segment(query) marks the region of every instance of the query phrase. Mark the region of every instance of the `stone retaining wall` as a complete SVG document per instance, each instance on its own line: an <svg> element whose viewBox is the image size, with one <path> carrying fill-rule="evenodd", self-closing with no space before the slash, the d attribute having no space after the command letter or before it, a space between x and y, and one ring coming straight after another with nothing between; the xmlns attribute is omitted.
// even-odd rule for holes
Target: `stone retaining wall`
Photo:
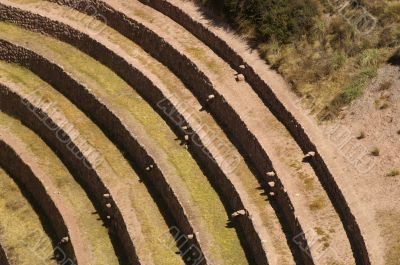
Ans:
<svg viewBox="0 0 400 265"><path fill-rule="evenodd" d="M36 108L29 100L9 90L2 90L0 106L1 110L6 113L19 119L24 125L28 127L41 137L48 145L53 150L82 185L88 193L100 215L110 230L117 238L123 248L125 257L129 264L139 265L140 263L135 251L133 243L119 209L112 198L104 198L102 194L110 193L91 164L85 157L82 162L83 153L71 139L69 135L63 130L44 112L40 109ZM4 46L4 42L1 42L0 49L1 59L12 62L15 60L14 56L17 56L19 61L28 58L20 53L14 53L11 46ZM113 206L109 209L105 207L105 203L109 203ZM7 54L4 49L14 54L12 55ZM111 222L106 217L107 215L111 216ZM63 141L59 140L61 135ZM56 131L51 129L56 127ZM35 112L30 111L34 108Z"/></svg>
<svg viewBox="0 0 400 265"><path fill-rule="evenodd" d="M165 65L178 76L198 99L201 104L209 111L241 153L251 163L250 167L255 171L259 181L264 188L268 189L267 181L275 181L276 185L273 189L275 196L269 199L276 203L276 209L283 225L287 232L292 249L295 250L295 256L300 258L304 264L313 264L306 239L300 224L295 215L293 206L278 177L266 178L265 173L273 170L271 161L257 140L230 105L226 101L215 89L208 78L191 60L168 43L162 38L140 23L115 10L104 2L95 0L76 3L66 0L53 0L55 2L69 6L87 14L91 15L90 11L86 9L88 3L96 9L98 13L105 18L109 26L113 28L142 47L146 51ZM211 104L208 104L207 100L210 93L216 96ZM298 241L295 245L291 239L294 238Z"/></svg>
<svg viewBox="0 0 400 265"><path fill-rule="evenodd" d="M16 181L20 188L30 194L41 210L45 215L45 219L48 220L54 233L52 240L55 242L59 242L64 237L69 235L69 231L62 215L52 199L52 195L48 193L42 182L35 174L29 165L25 163L15 150L4 140L0 138L0 166ZM65 257L63 260L77 264L74 248L70 240L69 243L58 246L56 250L59 254ZM2 97L5 93L11 93L6 87L0 84L0 108L3 109L5 104L6 97ZM8 264L6 255L0 247L0 264Z"/></svg>
<svg viewBox="0 0 400 265"><path fill-rule="evenodd" d="M343 194L337 184L329 169L320 155L317 148L310 139L301 125L279 100L273 91L257 73L253 67L247 63L243 57L234 50L230 45L201 23L195 20L178 7L165 0L140 0L141 2L150 6L169 17L185 28L195 36L207 45L217 54L227 62L236 70L244 74L246 80L274 115L289 131L304 153L311 151L316 151L316 155L311 164L339 215L342 221L352 247L356 261L358 265L369 265L370 263L368 252L361 231L355 218ZM238 67L245 64L245 69L243 70Z"/></svg>

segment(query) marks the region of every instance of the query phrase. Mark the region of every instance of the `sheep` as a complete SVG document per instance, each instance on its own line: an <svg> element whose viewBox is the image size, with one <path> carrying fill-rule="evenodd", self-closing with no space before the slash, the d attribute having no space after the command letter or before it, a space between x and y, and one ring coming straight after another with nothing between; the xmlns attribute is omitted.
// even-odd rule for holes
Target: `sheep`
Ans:
<svg viewBox="0 0 400 265"><path fill-rule="evenodd" d="M60 243L64 244L69 242L69 238L70 237L66 236L62 238L61 239Z"/></svg>
<svg viewBox="0 0 400 265"><path fill-rule="evenodd" d="M191 240L194 238L194 235L192 234L188 234L187 237L190 241Z"/></svg>
<svg viewBox="0 0 400 265"><path fill-rule="evenodd" d="M239 68L243 70L244 68L245 70L246 66L242 64L243 65L239 65Z"/></svg>
<svg viewBox="0 0 400 265"><path fill-rule="evenodd" d="M102 195L104 196L102 197L106 198L110 198L110 194L108 193L106 193Z"/></svg>
<svg viewBox="0 0 400 265"><path fill-rule="evenodd" d="M107 208L111 208L111 204L109 203L107 203L106 206Z"/></svg>

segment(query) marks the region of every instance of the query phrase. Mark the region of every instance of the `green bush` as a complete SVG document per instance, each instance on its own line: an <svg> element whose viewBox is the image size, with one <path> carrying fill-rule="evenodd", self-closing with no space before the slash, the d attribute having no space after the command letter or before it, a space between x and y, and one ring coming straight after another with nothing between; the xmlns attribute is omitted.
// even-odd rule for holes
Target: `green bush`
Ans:
<svg viewBox="0 0 400 265"><path fill-rule="evenodd" d="M315 0L282 0L278 1L274 0L223 0L223 6L226 16L240 28L246 31L255 33L253 37L259 40L264 41L276 40L280 43L288 43L304 35L310 31L315 22L315 18L319 13ZM221 1L215 0L210 0L205 2L210 2L217 6L221 5Z"/></svg>

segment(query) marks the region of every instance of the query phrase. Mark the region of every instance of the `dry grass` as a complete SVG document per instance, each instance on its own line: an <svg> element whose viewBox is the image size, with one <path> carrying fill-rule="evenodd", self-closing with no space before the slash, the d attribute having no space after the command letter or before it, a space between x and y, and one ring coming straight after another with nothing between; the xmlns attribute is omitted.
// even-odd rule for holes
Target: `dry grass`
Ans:
<svg viewBox="0 0 400 265"><path fill-rule="evenodd" d="M400 213L397 211L382 211L377 214L378 221L382 229L381 233L385 239L385 265L398 265L400 258L400 229L399 231L400 223Z"/></svg>
<svg viewBox="0 0 400 265"><path fill-rule="evenodd" d="M383 109L387 109L390 105L390 100L389 102L390 94L388 94L382 93L382 94L379 98L375 100L374 104L376 109L383 110Z"/></svg>
<svg viewBox="0 0 400 265"><path fill-rule="evenodd" d="M356 138L359 140L363 139L367 136L366 135L364 131L360 131L360 132Z"/></svg>
<svg viewBox="0 0 400 265"><path fill-rule="evenodd" d="M326 205L327 204L325 198L321 196L319 196L312 200L312 201L309 205L309 209L312 211L317 211L323 209Z"/></svg>
<svg viewBox="0 0 400 265"><path fill-rule="evenodd" d="M1 214L0 223L0 240L7 253L11 264L34 265L42 265L43 263L51 265L58 264L52 259L53 255L53 248L51 240L44 230L43 226L37 214L12 178L0 168L0 210Z"/></svg>
<svg viewBox="0 0 400 265"><path fill-rule="evenodd" d="M329 1L316 1L319 6L318 15L312 18L312 25L310 30L301 34L293 33L291 37L280 39L280 35L270 38L258 38L259 31L265 28L272 32L281 32L288 20L294 19L297 25L310 19L311 14L293 17L284 12L292 12L290 8L286 8L275 20L263 20L275 14L269 10L257 10L260 5L268 3L272 10L280 8L283 3L271 1L256 1L251 5L236 5L230 6L229 3L234 1L227 0L222 1L228 8L225 13L243 34L257 44L260 52L267 62L280 72L286 79L292 83L295 91L301 96L308 96L308 104L319 119L332 119L339 113L341 108L361 96L365 88L376 75L377 69L391 57L400 45L400 28L399 3L395 1L362 1L362 6L380 21L368 34L360 34L351 23L332 7ZM361 9L351 11L353 16L362 15ZM390 83L383 83L382 89L390 88ZM282 15L291 17L287 20L279 21ZM261 23L265 23L267 25L256 27ZM261 17L253 14L262 13Z"/></svg>
<svg viewBox="0 0 400 265"><path fill-rule="evenodd" d="M49 177L65 200L73 207L76 220L78 222L83 233L87 248L86 250L93 254L94 259L92 260L93 264L119 264L109 237L107 228L103 226L103 223L97 214L93 214L96 210L81 187L70 174L68 170L56 156L50 148L33 132L21 125L19 121L4 114L0 114L0 126L5 128L26 144L28 149L37 159L36 161ZM33 91L36 89L47 90L51 92L51 88L28 71L17 66L7 64L0 62L1 75L0 81L9 80L15 80L17 76L19 80L14 82L21 86L26 87L26 92Z"/></svg>
<svg viewBox="0 0 400 265"><path fill-rule="evenodd" d="M379 156L380 154L380 149L378 147L374 147L370 152L371 155L374 156Z"/></svg>
<svg viewBox="0 0 400 265"><path fill-rule="evenodd" d="M393 169L389 171L386 175L386 176L391 177L399 176L400 174L400 170L398 169Z"/></svg>

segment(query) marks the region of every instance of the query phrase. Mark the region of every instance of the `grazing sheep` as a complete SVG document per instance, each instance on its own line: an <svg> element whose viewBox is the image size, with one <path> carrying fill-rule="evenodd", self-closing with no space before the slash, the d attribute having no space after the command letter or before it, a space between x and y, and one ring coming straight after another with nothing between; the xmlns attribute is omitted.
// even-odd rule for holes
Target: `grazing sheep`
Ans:
<svg viewBox="0 0 400 265"><path fill-rule="evenodd" d="M64 244L69 242L69 238L70 237L66 236L61 239L60 243Z"/></svg>
<svg viewBox="0 0 400 265"><path fill-rule="evenodd" d="M183 131L184 130L187 130L188 128L188 126L182 126Z"/></svg>
<svg viewBox="0 0 400 265"><path fill-rule="evenodd" d="M184 137L185 141L188 141L189 139L189 135L185 135Z"/></svg>
<svg viewBox="0 0 400 265"><path fill-rule="evenodd" d="M107 203L106 206L107 208L111 208L111 204L109 203Z"/></svg>
<svg viewBox="0 0 400 265"><path fill-rule="evenodd" d="M270 197L271 196L274 196L276 194L273 192L269 192Z"/></svg>
<svg viewBox="0 0 400 265"><path fill-rule="evenodd" d="M110 194L108 193L106 193L102 195L104 196L102 197L106 198L110 198Z"/></svg>
<svg viewBox="0 0 400 265"><path fill-rule="evenodd" d="M240 70L241 69L245 69L246 68L245 65L241 64L243 65L239 65Z"/></svg>
<svg viewBox="0 0 400 265"><path fill-rule="evenodd" d="M195 237L194 236L193 234L189 234L188 236L187 234L187 238L190 240L191 240Z"/></svg>
<svg viewBox="0 0 400 265"><path fill-rule="evenodd" d="M211 94L210 96L209 94L207 101L211 100L215 98L215 95Z"/></svg>

